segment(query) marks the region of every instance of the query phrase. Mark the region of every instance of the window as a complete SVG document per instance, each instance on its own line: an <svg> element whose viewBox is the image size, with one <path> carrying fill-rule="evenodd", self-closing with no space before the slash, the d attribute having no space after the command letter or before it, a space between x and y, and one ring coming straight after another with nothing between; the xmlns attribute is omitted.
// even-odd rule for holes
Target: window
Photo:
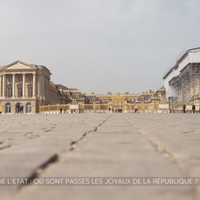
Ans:
<svg viewBox="0 0 200 200"><path fill-rule="evenodd" d="M142 101L146 100L145 99L142 95L141 100Z"/></svg>
<svg viewBox="0 0 200 200"><path fill-rule="evenodd" d="M9 75L8 77L8 81L11 82L12 82L12 75Z"/></svg>
<svg viewBox="0 0 200 200"><path fill-rule="evenodd" d="M10 88L12 87L8 88L8 97L12 97L12 88Z"/></svg>
<svg viewBox="0 0 200 200"><path fill-rule="evenodd" d="M12 104L8 103L6 105L6 113L11 113L11 105Z"/></svg>
<svg viewBox="0 0 200 200"><path fill-rule="evenodd" d="M21 82L22 82L23 78L22 75L19 75L18 77L18 81Z"/></svg>
<svg viewBox="0 0 200 200"><path fill-rule="evenodd" d="M70 94L67 94L67 98L70 98Z"/></svg>
<svg viewBox="0 0 200 200"><path fill-rule="evenodd" d="M161 97L162 95L160 91L158 94L158 97Z"/></svg>
<svg viewBox="0 0 200 200"><path fill-rule="evenodd" d="M32 97L32 87L28 87L28 97Z"/></svg>
<svg viewBox="0 0 200 200"><path fill-rule="evenodd" d="M79 98L79 94L76 94L76 98L78 99Z"/></svg>
<svg viewBox="0 0 200 200"><path fill-rule="evenodd" d="M29 75L28 77L28 81L31 82L33 81L33 75Z"/></svg>
<svg viewBox="0 0 200 200"><path fill-rule="evenodd" d="M26 106L26 113L31 113L32 111L32 107L30 103L27 103Z"/></svg>
<svg viewBox="0 0 200 200"><path fill-rule="evenodd" d="M92 100L94 103L96 100L94 96Z"/></svg>
<svg viewBox="0 0 200 200"><path fill-rule="evenodd" d="M22 87L19 87L18 90L18 97L22 97Z"/></svg>

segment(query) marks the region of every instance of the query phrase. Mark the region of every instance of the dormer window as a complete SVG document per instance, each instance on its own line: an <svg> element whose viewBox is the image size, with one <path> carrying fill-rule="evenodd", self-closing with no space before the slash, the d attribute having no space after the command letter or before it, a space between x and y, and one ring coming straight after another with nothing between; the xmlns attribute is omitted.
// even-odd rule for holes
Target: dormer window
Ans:
<svg viewBox="0 0 200 200"><path fill-rule="evenodd" d="M94 103L96 100L94 96L92 100Z"/></svg>
<svg viewBox="0 0 200 200"><path fill-rule="evenodd" d="M158 94L158 97L161 97L162 95L160 91Z"/></svg>
<svg viewBox="0 0 200 200"><path fill-rule="evenodd" d="M141 100L142 101L146 100L145 99L142 95Z"/></svg>
<svg viewBox="0 0 200 200"><path fill-rule="evenodd" d="M77 99L80 98L78 93L77 95L76 93L76 97Z"/></svg>

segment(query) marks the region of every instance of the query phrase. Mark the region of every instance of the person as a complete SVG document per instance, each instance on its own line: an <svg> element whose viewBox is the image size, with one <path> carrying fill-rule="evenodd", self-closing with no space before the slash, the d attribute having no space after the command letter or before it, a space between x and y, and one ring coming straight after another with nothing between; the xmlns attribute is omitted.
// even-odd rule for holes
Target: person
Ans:
<svg viewBox="0 0 200 200"><path fill-rule="evenodd" d="M186 106L187 105L183 104L183 113L187 112L186 111Z"/></svg>
<svg viewBox="0 0 200 200"><path fill-rule="evenodd" d="M60 108L60 114L62 114L62 108Z"/></svg>
<svg viewBox="0 0 200 200"><path fill-rule="evenodd" d="M109 113L111 109L109 106Z"/></svg>
<svg viewBox="0 0 200 200"><path fill-rule="evenodd" d="M23 110L24 108L23 104L20 104L20 113L23 114Z"/></svg>
<svg viewBox="0 0 200 200"><path fill-rule="evenodd" d="M194 105L193 103L192 108L193 113L195 113L195 103Z"/></svg>

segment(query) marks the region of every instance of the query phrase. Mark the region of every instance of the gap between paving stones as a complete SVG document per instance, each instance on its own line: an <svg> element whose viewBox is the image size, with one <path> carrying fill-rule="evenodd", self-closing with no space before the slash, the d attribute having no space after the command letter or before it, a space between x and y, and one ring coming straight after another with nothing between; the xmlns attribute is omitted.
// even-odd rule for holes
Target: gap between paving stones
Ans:
<svg viewBox="0 0 200 200"><path fill-rule="evenodd" d="M138 131L141 135L145 137L145 139L149 141L149 142L156 150L157 151L162 155L165 157L176 166L183 176L184 177L188 177L188 174L174 157L171 153L166 150L165 147L158 144L157 144L155 140L150 137L139 127L135 124L133 124L130 120L123 116L122 116L130 125ZM197 188L196 187L192 187L193 192L194 191L196 198L200 197L199 196L199 192Z"/></svg>
<svg viewBox="0 0 200 200"><path fill-rule="evenodd" d="M23 190L21 189L27 186L31 184L30 183L34 181L34 179L39 178L40 176L44 171L46 169L52 165L58 163L58 162L61 158L62 154L58 155L59 154L55 154L51 157L45 162L41 165L35 170L33 172L28 178L28 181L26 181L30 184L26 185L22 185L24 184L19 185L18 190L18 191ZM95 132L97 131L99 127L103 125L111 116L109 116L109 117L97 126L96 126L94 130L87 131L87 132L83 134L81 138L75 141L71 142L71 146L69 150L69 152L71 152L75 150L90 133Z"/></svg>

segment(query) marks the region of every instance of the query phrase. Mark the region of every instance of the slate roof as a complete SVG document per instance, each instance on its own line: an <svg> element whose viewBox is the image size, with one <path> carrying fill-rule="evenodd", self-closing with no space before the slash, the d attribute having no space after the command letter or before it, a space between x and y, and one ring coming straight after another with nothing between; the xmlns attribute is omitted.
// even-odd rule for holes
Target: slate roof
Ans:
<svg viewBox="0 0 200 200"><path fill-rule="evenodd" d="M158 97L158 94L161 93L163 97L164 96L166 95L166 90L157 90L155 94L154 93L154 97Z"/></svg>
<svg viewBox="0 0 200 200"><path fill-rule="evenodd" d="M94 102L100 103L100 99L94 95L87 95L86 98L90 103L96 103ZM97 101L92 101L93 98L97 99L95 100Z"/></svg>
<svg viewBox="0 0 200 200"><path fill-rule="evenodd" d="M67 90L69 89L65 86L60 84L56 84L54 85L58 87L58 89Z"/></svg>
<svg viewBox="0 0 200 200"><path fill-rule="evenodd" d="M139 96L137 100L140 101L148 101L150 98L151 96L152 98L153 94L147 94L143 93L145 94L141 94L140 98ZM144 98L144 100L140 100L142 99L143 96Z"/></svg>

